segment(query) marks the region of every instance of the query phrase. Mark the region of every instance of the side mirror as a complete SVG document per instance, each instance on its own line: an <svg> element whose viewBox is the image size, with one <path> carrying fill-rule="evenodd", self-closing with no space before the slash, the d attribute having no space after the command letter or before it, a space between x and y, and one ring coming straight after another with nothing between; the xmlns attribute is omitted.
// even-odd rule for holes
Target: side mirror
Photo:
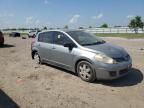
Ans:
<svg viewBox="0 0 144 108"><path fill-rule="evenodd" d="M70 43L66 43L65 42L64 47L68 47L70 51L71 50L74 48L74 44Z"/></svg>

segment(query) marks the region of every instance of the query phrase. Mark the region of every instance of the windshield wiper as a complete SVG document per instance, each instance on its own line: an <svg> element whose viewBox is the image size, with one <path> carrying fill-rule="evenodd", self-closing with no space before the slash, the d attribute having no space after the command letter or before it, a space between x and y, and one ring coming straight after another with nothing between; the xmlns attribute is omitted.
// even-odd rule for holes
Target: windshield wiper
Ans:
<svg viewBox="0 0 144 108"><path fill-rule="evenodd" d="M102 44L106 42L103 40L101 41L99 41L95 44Z"/></svg>

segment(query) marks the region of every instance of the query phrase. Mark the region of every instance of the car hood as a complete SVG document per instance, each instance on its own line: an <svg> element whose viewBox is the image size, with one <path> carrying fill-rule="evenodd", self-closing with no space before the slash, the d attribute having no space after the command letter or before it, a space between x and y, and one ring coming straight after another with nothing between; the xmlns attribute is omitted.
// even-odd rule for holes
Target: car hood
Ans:
<svg viewBox="0 0 144 108"><path fill-rule="evenodd" d="M93 45L87 46L83 46L86 48L88 48L95 51L101 52L108 56L112 58L116 58L123 57L127 55L127 53L123 48L113 45L109 43L102 43L104 44Z"/></svg>

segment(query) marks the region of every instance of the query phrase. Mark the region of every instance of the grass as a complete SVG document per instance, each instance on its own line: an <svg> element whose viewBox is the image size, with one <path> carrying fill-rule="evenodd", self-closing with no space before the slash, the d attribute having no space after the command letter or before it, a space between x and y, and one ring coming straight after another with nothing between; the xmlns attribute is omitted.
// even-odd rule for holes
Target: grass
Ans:
<svg viewBox="0 0 144 108"><path fill-rule="evenodd" d="M103 37L118 37L131 39L144 38L144 33L139 34L125 33L99 33L95 34L96 36Z"/></svg>

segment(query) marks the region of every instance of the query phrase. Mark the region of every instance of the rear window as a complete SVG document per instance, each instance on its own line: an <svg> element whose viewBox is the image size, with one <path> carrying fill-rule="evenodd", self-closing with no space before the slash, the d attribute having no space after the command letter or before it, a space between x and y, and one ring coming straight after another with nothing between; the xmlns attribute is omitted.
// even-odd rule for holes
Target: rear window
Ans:
<svg viewBox="0 0 144 108"><path fill-rule="evenodd" d="M52 39L53 35L52 37L53 33L54 32L43 32L45 33L40 33L38 37L38 42L49 43L53 43L53 37Z"/></svg>

